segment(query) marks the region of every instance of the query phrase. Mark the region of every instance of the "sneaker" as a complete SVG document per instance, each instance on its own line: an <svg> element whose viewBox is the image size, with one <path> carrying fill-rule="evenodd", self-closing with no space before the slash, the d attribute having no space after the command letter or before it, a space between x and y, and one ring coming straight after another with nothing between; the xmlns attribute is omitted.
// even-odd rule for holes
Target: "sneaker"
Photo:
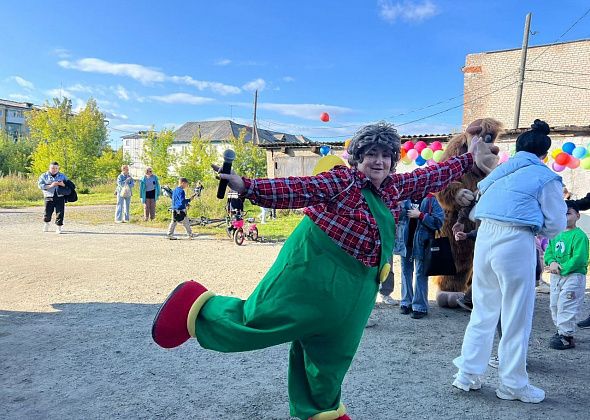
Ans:
<svg viewBox="0 0 590 420"><path fill-rule="evenodd" d="M188 239L191 240L196 239L198 236L198 234L194 233L189 235L188 234Z"/></svg>
<svg viewBox="0 0 590 420"><path fill-rule="evenodd" d="M120 224L124 222L121 220L115 220L115 223Z"/></svg>
<svg viewBox="0 0 590 420"><path fill-rule="evenodd" d="M412 311L411 315L410 313L411 318L415 319L419 319L423 318L427 316L427 312L419 311Z"/></svg>
<svg viewBox="0 0 590 420"><path fill-rule="evenodd" d="M380 293L378 294L377 303L381 303L387 305L392 305L390 306L398 305L398 302L389 295L383 295Z"/></svg>
<svg viewBox="0 0 590 420"><path fill-rule="evenodd" d="M377 318L375 315L371 314L369 317L365 326L365 328L369 328L373 327L377 325Z"/></svg>
<svg viewBox="0 0 590 420"><path fill-rule="evenodd" d="M582 329L586 329L590 328L590 316L584 320L577 323L577 326Z"/></svg>
<svg viewBox="0 0 590 420"><path fill-rule="evenodd" d="M400 313L406 315L410 314L412 311L412 310L411 306L400 305Z"/></svg>
<svg viewBox="0 0 590 420"><path fill-rule="evenodd" d="M48 222L44 222L43 232L49 232L50 230L50 223Z"/></svg>
<svg viewBox="0 0 590 420"><path fill-rule="evenodd" d="M529 385L517 390L502 385L496 390L496 394L498 398L506 400L518 400L522 402L529 403L539 403L545 399L545 392L541 389L529 384Z"/></svg>
<svg viewBox="0 0 590 420"><path fill-rule="evenodd" d="M499 359L498 355L492 355L489 360L488 363L489 366L493 368L497 369L499 365Z"/></svg>
<svg viewBox="0 0 590 420"><path fill-rule="evenodd" d="M62 226L58 226L60 225L56 226L56 228L55 233L57 234L61 234L62 232Z"/></svg>
<svg viewBox="0 0 590 420"><path fill-rule="evenodd" d="M465 298L463 297L457 299L457 305L464 309L468 311L472 311L473 307L473 303L470 301L465 300Z"/></svg>
<svg viewBox="0 0 590 420"><path fill-rule="evenodd" d="M170 240L177 240L177 238L175 236L171 235L166 235L166 238Z"/></svg>
<svg viewBox="0 0 590 420"><path fill-rule="evenodd" d="M575 348L575 344L573 336L567 336L556 334L551 338L549 343L549 347L553 349L560 350Z"/></svg>
<svg viewBox="0 0 590 420"><path fill-rule="evenodd" d="M539 284L540 285L536 287L536 291L539 293L548 294L550 293L550 285L545 282L541 280Z"/></svg>
<svg viewBox="0 0 590 420"><path fill-rule="evenodd" d="M467 392L473 390L477 390L481 389L482 385L481 378L479 375L464 373L460 371L454 375L455 380L453 381L452 386Z"/></svg>

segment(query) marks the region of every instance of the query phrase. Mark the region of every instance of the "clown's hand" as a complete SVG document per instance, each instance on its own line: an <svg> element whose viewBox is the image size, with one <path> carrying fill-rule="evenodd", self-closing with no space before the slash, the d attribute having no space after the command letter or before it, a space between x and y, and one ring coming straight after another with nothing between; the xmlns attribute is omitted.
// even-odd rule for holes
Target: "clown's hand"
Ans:
<svg viewBox="0 0 590 420"><path fill-rule="evenodd" d="M455 235L459 232L464 232L464 224L462 223L457 222L453 225L452 230L453 234Z"/></svg>
<svg viewBox="0 0 590 420"><path fill-rule="evenodd" d="M491 143L485 143L480 137L474 137L471 141L468 150L474 156L475 166L485 175L489 174L497 166L499 159L498 152L499 148Z"/></svg>
<svg viewBox="0 0 590 420"><path fill-rule="evenodd" d="M460 206L465 207L469 206L475 199L475 194L471 191L467 189L459 189L456 195L455 194L455 199L456 203Z"/></svg>
<svg viewBox="0 0 590 420"><path fill-rule="evenodd" d="M219 179L223 179L227 180L230 188L235 191L239 194L245 193L245 186L244 182L241 177L232 170L230 174L220 173L221 168L213 163L211 166L216 173L216 177Z"/></svg>

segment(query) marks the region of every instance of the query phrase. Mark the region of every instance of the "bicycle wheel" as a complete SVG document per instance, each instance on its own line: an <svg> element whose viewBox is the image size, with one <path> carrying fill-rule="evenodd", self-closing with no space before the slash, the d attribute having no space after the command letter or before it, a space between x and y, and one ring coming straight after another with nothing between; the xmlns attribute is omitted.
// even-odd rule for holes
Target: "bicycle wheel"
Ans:
<svg viewBox="0 0 590 420"><path fill-rule="evenodd" d="M235 243L235 244L239 246L243 244L245 236L242 228L238 228L234 233L234 235L233 239Z"/></svg>
<svg viewBox="0 0 590 420"><path fill-rule="evenodd" d="M257 241L259 237L259 233L257 227L253 227L249 232L249 238L253 241Z"/></svg>

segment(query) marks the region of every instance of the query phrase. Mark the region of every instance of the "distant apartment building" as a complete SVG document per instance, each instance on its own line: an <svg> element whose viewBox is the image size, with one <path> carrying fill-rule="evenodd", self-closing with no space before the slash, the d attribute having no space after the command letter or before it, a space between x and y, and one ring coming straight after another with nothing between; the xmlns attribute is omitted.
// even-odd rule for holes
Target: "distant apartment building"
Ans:
<svg viewBox="0 0 590 420"><path fill-rule="evenodd" d="M590 126L590 39L528 47L525 76L519 123L519 128L529 127L533 120L539 118L548 122L550 126ZM467 125L473 120L484 117L492 117L501 121L507 129L513 128L521 54L521 48L506 50L467 54L464 69L464 96L463 125Z"/></svg>
<svg viewBox="0 0 590 420"><path fill-rule="evenodd" d="M10 101L11 100L0 99L0 129L12 136L16 139L20 136L28 135L28 128L26 125L25 116L25 112L33 109L33 104L31 103Z"/></svg>
<svg viewBox="0 0 590 420"><path fill-rule="evenodd" d="M252 127L240 124L230 120L221 120L219 121L208 121L188 122L184 124L174 132L174 140L169 152L177 156L181 155L189 146L194 137L200 137L209 141L221 154L225 147L225 143L231 138L238 138L243 130L245 133L244 142L252 142ZM139 132L121 137L123 142L123 153L131 160L130 169L131 175L135 177L143 176L146 167L143 161L143 144L148 135L148 131ZM313 142L304 136L277 132L261 129L257 129L260 146L271 144L308 144ZM169 169L174 173L173 167Z"/></svg>

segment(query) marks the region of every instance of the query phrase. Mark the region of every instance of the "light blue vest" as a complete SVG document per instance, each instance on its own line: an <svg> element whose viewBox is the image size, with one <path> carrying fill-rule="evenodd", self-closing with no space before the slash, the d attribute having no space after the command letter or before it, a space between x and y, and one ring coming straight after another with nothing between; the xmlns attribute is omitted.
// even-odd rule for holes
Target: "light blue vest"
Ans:
<svg viewBox="0 0 590 420"><path fill-rule="evenodd" d="M534 234L538 232L544 224L544 219L537 196L548 182L556 180L561 181L561 177L552 172L535 154L522 151L517 153L510 159L496 168L484 179L478 183L481 196L475 208L475 218L480 220L485 218L532 227Z"/></svg>

